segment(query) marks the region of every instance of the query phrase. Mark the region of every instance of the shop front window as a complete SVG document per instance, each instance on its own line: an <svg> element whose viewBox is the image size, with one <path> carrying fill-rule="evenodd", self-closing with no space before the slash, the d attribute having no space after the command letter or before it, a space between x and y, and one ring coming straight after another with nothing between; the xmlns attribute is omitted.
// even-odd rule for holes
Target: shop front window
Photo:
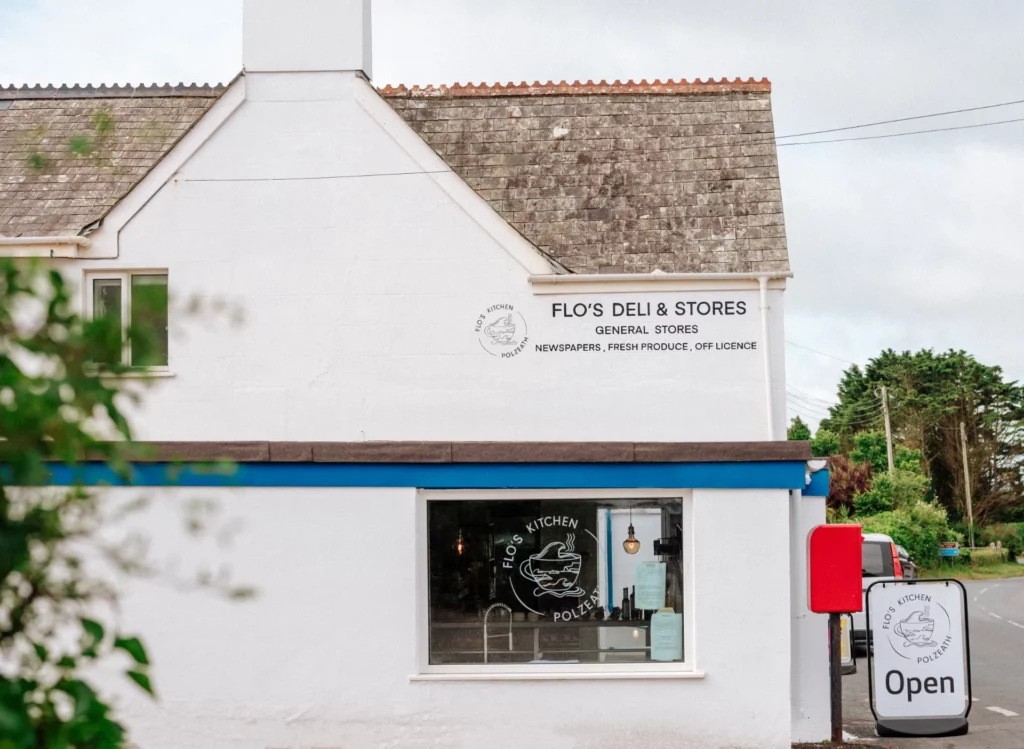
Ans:
<svg viewBox="0 0 1024 749"><path fill-rule="evenodd" d="M600 499L432 499L427 502L429 591L429 665L576 664L633 664L683 661L683 503L680 498Z"/></svg>

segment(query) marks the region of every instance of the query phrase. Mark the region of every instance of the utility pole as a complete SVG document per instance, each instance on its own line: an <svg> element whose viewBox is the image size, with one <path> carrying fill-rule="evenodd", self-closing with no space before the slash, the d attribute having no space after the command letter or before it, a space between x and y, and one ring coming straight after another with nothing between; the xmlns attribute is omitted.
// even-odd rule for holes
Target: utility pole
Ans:
<svg viewBox="0 0 1024 749"><path fill-rule="evenodd" d="M961 420L960 425L961 444L963 459L964 481L966 504L969 526L969 542L972 550L974 546L974 533L973 516L971 494L971 486L968 461L968 455L966 431L965 423Z"/></svg>
<svg viewBox="0 0 1024 749"><path fill-rule="evenodd" d="M881 395L886 436L888 467L890 478L894 473L894 459L892 433L891 427L889 407L886 386L881 386Z"/></svg>

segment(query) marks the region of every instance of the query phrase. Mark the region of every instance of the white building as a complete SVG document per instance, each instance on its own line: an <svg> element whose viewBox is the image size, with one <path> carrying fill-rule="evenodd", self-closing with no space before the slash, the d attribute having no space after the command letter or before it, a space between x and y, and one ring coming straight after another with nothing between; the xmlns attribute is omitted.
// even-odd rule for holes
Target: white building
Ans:
<svg viewBox="0 0 1024 749"><path fill-rule="evenodd" d="M376 90L371 83L369 0L245 0L244 74L225 88L0 88L0 253L49 257L81 286L83 310L132 317L144 308L166 316L166 343L124 355L152 387L133 418L138 439L155 443L161 459L238 460L230 477L199 471L170 476L163 462L142 466L139 484L156 502L143 520L158 552L192 558L192 542L172 529L180 506L197 497L213 499L242 526L225 558L236 577L259 588L255 600L236 604L137 580L126 586L125 618L150 645L160 703L124 699L134 739L144 747L591 747L629 743L651 747L778 747L828 737L826 626L805 608L804 538L823 519L827 475L807 473L808 445L785 442L783 298L789 272L767 81L561 84ZM609 619L627 588L642 619ZM631 524L641 545L634 556L623 548ZM85 148L63 145L85 132Z"/></svg>

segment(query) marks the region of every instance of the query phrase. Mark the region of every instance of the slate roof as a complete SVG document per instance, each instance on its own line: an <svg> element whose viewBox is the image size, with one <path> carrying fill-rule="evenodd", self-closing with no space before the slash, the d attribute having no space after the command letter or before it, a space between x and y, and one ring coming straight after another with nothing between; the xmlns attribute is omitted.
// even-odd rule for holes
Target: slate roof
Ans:
<svg viewBox="0 0 1024 749"><path fill-rule="evenodd" d="M707 81L550 83L379 89L391 105L436 152L516 229L570 271L581 273L709 272L785 271L789 268L768 81Z"/></svg>
<svg viewBox="0 0 1024 749"><path fill-rule="evenodd" d="M201 117L224 90L224 86L161 86L139 87L0 87L0 237L78 235L117 204Z"/></svg>
<svg viewBox="0 0 1024 749"><path fill-rule="evenodd" d="M768 81L716 81L563 83L382 88L380 94L430 146L510 224L567 270L578 273L717 272L785 271L789 268ZM80 234L118 203L201 117L226 87L168 85L140 87L0 87L0 237Z"/></svg>

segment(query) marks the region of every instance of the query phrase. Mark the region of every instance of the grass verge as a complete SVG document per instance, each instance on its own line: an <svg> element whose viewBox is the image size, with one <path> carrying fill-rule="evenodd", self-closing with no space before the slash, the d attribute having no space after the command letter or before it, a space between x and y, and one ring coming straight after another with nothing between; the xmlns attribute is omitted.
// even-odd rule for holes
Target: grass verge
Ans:
<svg viewBox="0 0 1024 749"><path fill-rule="evenodd" d="M973 566L956 566L952 567L944 566L919 570L919 578L953 578L963 580L979 580L1000 579L1018 577L1024 577L1024 566L1015 562L998 563Z"/></svg>

